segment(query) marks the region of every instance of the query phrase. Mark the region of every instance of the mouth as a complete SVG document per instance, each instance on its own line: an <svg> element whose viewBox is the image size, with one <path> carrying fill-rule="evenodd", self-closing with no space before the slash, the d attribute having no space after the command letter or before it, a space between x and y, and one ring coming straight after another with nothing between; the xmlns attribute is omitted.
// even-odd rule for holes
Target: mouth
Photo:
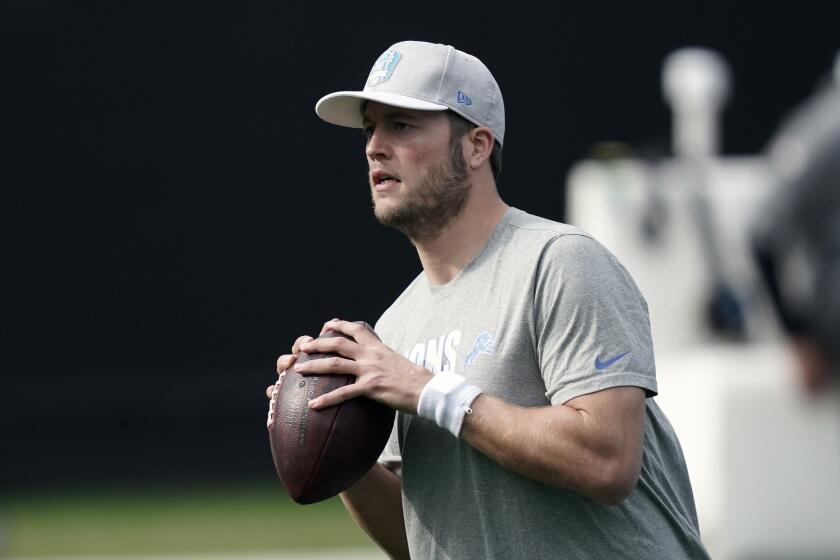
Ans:
<svg viewBox="0 0 840 560"><path fill-rule="evenodd" d="M400 178L396 175L380 170L370 173L371 183L377 191L386 190L395 186L401 182Z"/></svg>

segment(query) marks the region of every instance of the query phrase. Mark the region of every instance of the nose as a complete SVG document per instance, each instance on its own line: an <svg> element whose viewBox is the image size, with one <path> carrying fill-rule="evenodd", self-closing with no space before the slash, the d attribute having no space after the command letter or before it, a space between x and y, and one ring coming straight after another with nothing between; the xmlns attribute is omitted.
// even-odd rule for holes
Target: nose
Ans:
<svg viewBox="0 0 840 560"><path fill-rule="evenodd" d="M373 131L368 139L365 151L368 158L372 160L388 159L390 156L390 149L385 138L385 134L377 127Z"/></svg>

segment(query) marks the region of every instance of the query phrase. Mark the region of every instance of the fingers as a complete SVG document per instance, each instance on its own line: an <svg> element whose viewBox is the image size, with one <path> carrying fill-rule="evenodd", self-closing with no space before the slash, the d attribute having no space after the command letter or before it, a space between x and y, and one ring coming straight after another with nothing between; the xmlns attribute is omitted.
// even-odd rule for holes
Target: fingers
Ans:
<svg viewBox="0 0 840 560"><path fill-rule="evenodd" d="M313 409L320 409L339 404L345 401L356 397L362 395L364 391L364 387L359 386L359 384L351 384L339 388L326 394L320 396L309 402L309 407Z"/></svg>
<svg viewBox="0 0 840 560"><path fill-rule="evenodd" d="M282 374L286 370L290 368L297 358L297 357L300 352L301 345L313 340L312 336L304 335L297 338L294 343L292 349L292 354L281 355L277 360L276 365L276 370L278 374Z"/></svg>
<svg viewBox="0 0 840 560"><path fill-rule="evenodd" d="M353 360L337 356L311 360L301 364L294 364L294 371L303 375L334 373L348 374L358 376L359 372L358 364Z"/></svg>
<svg viewBox="0 0 840 560"><path fill-rule="evenodd" d="M358 359L361 348L354 342L342 337L336 337L332 338L321 338L312 340L301 345L301 350L309 354L333 352L352 359Z"/></svg>
<svg viewBox="0 0 840 560"><path fill-rule="evenodd" d="M299 354L301 345L306 342L313 340L312 336L304 335L297 338L293 345L292 350L292 354L296 356Z"/></svg>
<svg viewBox="0 0 840 560"><path fill-rule="evenodd" d="M286 370L283 370L279 375L278 381L273 385L268 386L266 389L266 395L270 400L273 396L274 391L279 390L278 384L279 386L283 379L286 374Z"/></svg>
<svg viewBox="0 0 840 560"><path fill-rule="evenodd" d="M288 370L297 359L296 355L287 354L281 356L277 359L276 368L278 375L282 374L284 371Z"/></svg>
<svg viewBox="0 0 840 560"><path fill-rule="evenodd" d="M334 319L325 323L321 334L329 330L337 331L347 335L353 337L355 341L363 345L380 340L371 327L365 323L356 323L345 321L338 319Z"/></svg>
<svg viewBox="0 0 840 560"><path fill-rule="evenodd" d="M339 321L341 321L337 318L333 318L325 323L322 328L320 333L319 336L323 335L326 332L330 330L337 330L333 328L332 327L333 323Z"/></svg>
<svg viewBox="0 0 840 560"><path fill-rule="evenodd" d="M301 346L314 340L311 336L306 335L302 335L295 340L292 349L292 354L285 354L280 356L276 362L276 370L280 378L278 382L282 381L286 371L294 364L301 350ZM275 389L275 385L272 385L266 388L266 396L271 400L273 392ZM327 351L337 351L335 350L324 350Z"/></svg>
<svg viewBox="0 0 840 560"><path fill-rule="evenodd" d="M356 322L356 323L361 325L366 329L374 336L375 336L377 340L381 341L381 339L377 333L375 332L374 328L367 323L363 321L359 321L361 322Z"/></svg>

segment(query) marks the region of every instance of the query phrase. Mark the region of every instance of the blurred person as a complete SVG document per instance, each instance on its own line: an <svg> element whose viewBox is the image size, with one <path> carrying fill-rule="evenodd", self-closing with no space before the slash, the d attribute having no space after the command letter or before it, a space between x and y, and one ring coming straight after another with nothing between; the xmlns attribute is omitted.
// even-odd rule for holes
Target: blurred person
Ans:
<svg viewBox="0 0 840 560"><path fill-rule="evenodd" d="M812 394L824 390L835 380L840 369L840 53L834 71L815 95L800 105L783 124L768 148L768 157L782 184L768 204L754 238L759 265L784 328L791 336L802 383Z"/></svg>
<svg viewBox="0 0 840 560"><path fill-rule="evenodd" d="M377 465L340 496L354 519L390 556L422 558L709 558L701 542L692 490L678 438L654 399L657 388L647 305L627 271L604 247L582 230L525 213L504 203L497 190L505 128L504 105L497 82L479 59L446 45L409 41L393 45L375 62L363 91L334 93L319 100L315 111L325 122L364 129L374 214L381 223L401 230L415 246L423 269L379 320L373 332L358 324L335 319L323 326L355 339L300 337L276 363L279 375L293 367L302 374L340 373L358 376L355 383L313 400L309 406L317 410L363 394L398 410L393 434ZM342 357L294 363L299 352L338 352Z"/></svg>

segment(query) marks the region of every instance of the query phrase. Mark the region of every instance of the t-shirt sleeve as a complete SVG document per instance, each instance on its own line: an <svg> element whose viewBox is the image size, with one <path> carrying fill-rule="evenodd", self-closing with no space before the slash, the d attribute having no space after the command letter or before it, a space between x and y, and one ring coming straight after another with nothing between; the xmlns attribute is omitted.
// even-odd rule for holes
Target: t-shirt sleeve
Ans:
<svg viewBox="0 0 840 560"><path fill-rule="evenodd" d="M560 235L546 245L540 259L535 289L535 329L537 356L546 388L546 397L554 404L562 404L575 397L616 386L636 386L644 389L649 398L657 393L654 358L647 304L627 271L607 249L586 235Z"/></svg>

